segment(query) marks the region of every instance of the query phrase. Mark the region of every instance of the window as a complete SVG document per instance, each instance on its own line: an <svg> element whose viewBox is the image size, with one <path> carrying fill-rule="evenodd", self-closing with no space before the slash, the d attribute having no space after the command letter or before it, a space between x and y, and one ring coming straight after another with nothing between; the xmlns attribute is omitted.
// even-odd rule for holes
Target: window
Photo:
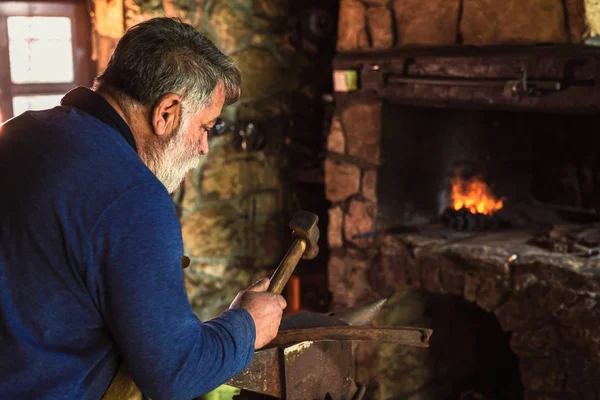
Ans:
<svg viewBox="0 0 600 400"><path fill-rule="evenodd" d="M46 109L59 104L60 100L65 93L78 85L89 86L93 78L90 54L90 19L85 2L58 2L44 1L36 2L20 1L0 2L0 123L27 110Z"/></svg>

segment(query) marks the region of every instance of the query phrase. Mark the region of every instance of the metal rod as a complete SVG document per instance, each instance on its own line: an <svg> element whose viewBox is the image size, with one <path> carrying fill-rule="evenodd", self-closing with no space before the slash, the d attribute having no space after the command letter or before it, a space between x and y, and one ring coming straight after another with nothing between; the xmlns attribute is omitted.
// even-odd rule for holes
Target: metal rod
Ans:
<svg viewBox="0 0 600 400"><path fill-rule="evenodd" d="M311 328L280 331L274 340L269 343L268 347L284 345L306 341L331 340L371 340L381 342L393 343L416 347L429 347L429 340L433 331L431 329L411 327L380 327L358 326L330 326L326 327Z"/></svg>
<svg viewBox="0 0 600 400"><path fill-rule="evenodd" d="M426 85L449 86L483 87L505 87L508 82L521 80L519 78L509 79L470 79L466 78L420 77L408 77L390 74L385 76L385 82L392 84L421 84ZM549 81L527 80L526 83L539 89L552 90L561 90L561 81Z"/></svg>
<svg viewBox="0 0 600 400"><path fill-rule="evenodd" d="M286 284L307 247L307 242L303 239L296 239L289 249L272 276L270 285L267 292L278 294L281 294Z"/></svg>

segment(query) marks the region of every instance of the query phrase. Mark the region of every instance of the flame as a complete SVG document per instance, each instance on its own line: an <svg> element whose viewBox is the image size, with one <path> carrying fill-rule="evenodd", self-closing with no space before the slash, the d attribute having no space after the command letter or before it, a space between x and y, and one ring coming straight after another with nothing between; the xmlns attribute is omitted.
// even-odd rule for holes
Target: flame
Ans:
<svg viewBox="0 0 600 400"><path fill-rule="evenodd" d="M459 210L463 207L469 209L470 212L490 215L502 208L504 199L498 199L494 197L486 183L477 177L473 177L467 180L457 176L452 179L451 199L452 205L455 210Z"/></svg>

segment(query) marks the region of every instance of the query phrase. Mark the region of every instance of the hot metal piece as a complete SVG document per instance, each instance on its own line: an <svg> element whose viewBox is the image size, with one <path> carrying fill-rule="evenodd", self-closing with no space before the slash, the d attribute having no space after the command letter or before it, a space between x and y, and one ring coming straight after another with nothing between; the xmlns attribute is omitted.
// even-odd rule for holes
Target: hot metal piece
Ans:
<svg viewBox="0 0 600 400"><path fill-rule="evenodd" d="M345 309L331 312L326 314L345 322L351 326L363 326L370 325L382 309L387 300L388 299L383 299L360 306Z"/></svg>
<svg viewBox="0 0 600 400"><path fill-rule="evenodd" d="M381 310L387 299L383 299L360 306L334 311L327 313L320 313L309 311L303 311L283 318L280 325L280 331L321 327L330 326L362 326L371 325Z"/></svg>

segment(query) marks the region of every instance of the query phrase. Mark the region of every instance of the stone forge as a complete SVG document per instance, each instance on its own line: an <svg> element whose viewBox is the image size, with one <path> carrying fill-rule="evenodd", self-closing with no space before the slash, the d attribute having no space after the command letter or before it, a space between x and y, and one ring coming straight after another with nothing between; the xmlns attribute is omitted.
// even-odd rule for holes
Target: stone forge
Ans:
<svg viewBox="0 0 600 400"><path fill-rule="evenodd" d="M492 399L596 399L600 397L599 324L600 262L592 249L600 244L597 226L600 194L598 139L585 139L586 124L596 124L600 94L594 83L600 54L595 48L568 46L431 49L400 49L395 51L344 54L337 57L334 68L350 82L356 77L357 87L342 85L336 95L336 112L330 127L325 164L326 197L330 201L328 237L331 253L328 267L333 309L361 304L384 297L389 299L379 324L432 327L434 331L430 350L406 349L395 345L357 346L357 381L368 384L376 399ZM449 181L458 169L475 175L483 171L495 194L508 197L502 212L512 228L486 232L466 232L447 229L437 222L448 201ZM514 93L511 81L521 79L526 69L528 82L550 83L550 91Z"/></svg>

